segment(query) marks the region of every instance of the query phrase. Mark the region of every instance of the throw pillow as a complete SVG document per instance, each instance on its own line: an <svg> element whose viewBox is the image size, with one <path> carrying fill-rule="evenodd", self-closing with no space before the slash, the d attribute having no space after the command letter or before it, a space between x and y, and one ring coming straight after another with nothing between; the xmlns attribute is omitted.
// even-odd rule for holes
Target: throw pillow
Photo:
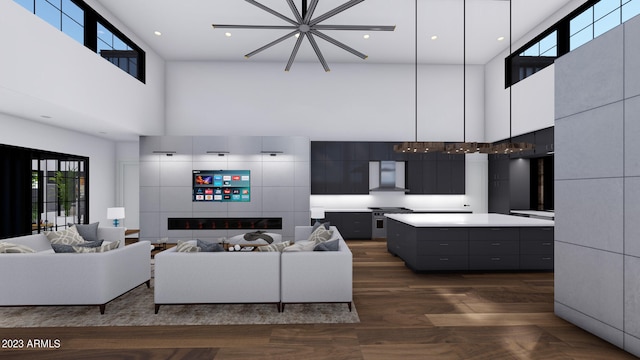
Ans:
<svg viewBox="0 0 640 360"><path fill-rule="evenodd" d="M86 242L80 235L75 227L71 227L64 230L58 231L45 231L44 233L52 244L58 244L75 245L80 244Z"/></svg>
<svg viewBox="0 0 640 360"><path fill-rule="evenodd" d="M338 251L339 249L339 243L338 239L322 242L319 244L315 246L314 251Z"/></svg>
<svg viewBox="0 0 640 360"><path fill-rule="evenodd" d="M283 242L269 244L271 245L259 246L257 247L258 251L267 252L281 252L287 247L291 245L290 241L285 241Z"/></svg>
<svg viewBox="0 0 640 360"><path fill-rule="evenodd" d="M35 253L35 250L27 246L18 244L15 244L7 242L0 242L0 253Z"/></svg>
<svg viewBox="0 0 640 360"><path fill-rule="evenodd" d="M77 247L92 248L97 248L101 246L104 240L100 240L96 241L89 241L81 244L75 245L55 244L51 244L52 247L55 253L73 253L78 252L74 249Z"/></svg>
<svg viewBox="0 0 640 360"><path fill-rule="evenodd" d="M317 221L313 224L312 231L312 232L316 230L319 226L324 226L326 230L329 230L330 226L330 222L321 222Z"/></svg>
<svg viewBox="0 0 640 360"><path fill-rule="evenodd" d="M76 224L74 225L77 231L80 235L85 241L95 241L99 240L97 234L99 222L94 222L96 223L88 224Z"/></svg>
<svg viewBox="0 0 640 360"><path fill-rule="evenodd" d="M193 242L187 241L179 240L176 247L176 251L179 252L200 252L201 249L195 244Z"/></svg>
<svg viewBox="0 0 640 360"><path fill-rule="evenodd" d="M73 246L73 250L74 249L76 253L100 253L110 251L118 248L120 243L120 241L116 241L101 245L100 247L92 247L94 248L79 246Z"/></svg>
<svg viewBox="0 0 640 360"><path fill-rule="evenodd" d="M199 247L201 252L220 252L224 251L224 250L223 246L219 243L211 243L203 241L204 240L197 239L197 247Z"/></svg>
<svg viewBox="0 0 640 360"><path fill-rule="evenodd" d="M283 252L292 252L307 251L311 251L315 248L316 244L314 241L306 240L302 240L304 241L297 241L292 245L284 248Z"/></svg>
<svg viewBox="0 0 640 360"><path fill-rule="evenodd" d="M333 234L333 230L328 230L321 226L316 229L316 230L312 232L308 239L309 241L313 241L317 245L318 243L326 241L330 239Z"/></svg>

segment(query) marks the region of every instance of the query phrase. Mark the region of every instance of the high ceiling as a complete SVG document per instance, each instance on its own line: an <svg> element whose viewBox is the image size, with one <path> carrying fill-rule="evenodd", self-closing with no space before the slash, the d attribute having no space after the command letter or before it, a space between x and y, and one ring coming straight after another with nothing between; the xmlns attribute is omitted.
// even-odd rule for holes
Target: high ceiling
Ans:
<svg viewBox="0 0 640 360"><path fill-rule="evenodd" d="M166 60L268 61L287 62L295 41L291 38L256 55L249 60L244 60L244 55L286 34L291 30L213 29L211 24L274 25L290 25L283 20L245 1L239 0L183 0L179 1L139 0L96 0L113 14ZM411 63L415 62L416 6L418 15L418 55L420 63L435 64L463 63L463 0L416 0L386 0L366 0L327 20L321 24L358 25L397 25L394 32L325 31L329 35L370 57L365 61L377 63ZM484 64L509 47L509 0L466 0L466 62L472 64ZM512 37L517 40L572 0L512 0ZM347 62L363 62L360 58L322 40L317 41L328 63ZM286 0L257 0L262 4L293 19L292 12ZM319 15L347 2L347 0L320 0L314 14ZM317 61L317 57L309 44L305 40L295 61ZM293 0L299 10L303 0ZM369 34L371 38L364 40L364 34ZM433 35L439 36L437 40L430 40ZM154 35L156 31L162 32L161 36Z"/></svg>

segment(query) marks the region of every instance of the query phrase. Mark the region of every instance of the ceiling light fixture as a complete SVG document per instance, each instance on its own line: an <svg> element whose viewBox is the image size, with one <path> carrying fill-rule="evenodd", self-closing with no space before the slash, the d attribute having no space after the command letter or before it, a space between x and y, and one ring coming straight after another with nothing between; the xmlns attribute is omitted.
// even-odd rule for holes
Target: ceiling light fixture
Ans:
<svg viewBox="0 0 640 360"><path fill-rule="evenodd" d="M323 14L312 19L319 0L311 0L308 5L306 0L302 0L302 11L299 11L293 0L286 0L295 18L295 20L280 13L254 0L244 0L247 2L289 23L291 25L232 25L212 24L213 28L265 29L277 29L292 30L289 33L245 55L245 58L249 58L297 34L299 34L284 71L289 71L293 63L304 38L307 37L309 42L316 54L325 71L329 73L330 69L326 62L315 39L316 36L365 60L368 56L356 50L321 32L321 30L340 30L363 31L395 31L395 26L342 25L321 25L320 23L364 1L365 0L350 0L343 4Z"/></svg>
<svg viewBox="0 0 640 360"><path fill-rule="evenodd" d="M415 141L394 145L394 152L405 153L444 152L448 154L469 154L477 152L487 154L507 154L534 149L534 145L529 143L520 142L515 144L512 140L512 110L511 87L509 89L509 141L497 144L486 143L482 142L467 142L466 139L466 0L463 0L463 105L463 143L421 142L417 141L418 117L417 112L418 108L417 63L417 0L415 4L416 21L415 68L415 107ZM512 0L509 0L509 34L511 40L512 26ZM434 35L430 38L434 41L438 37ZM510 39L509 53L511 54L511 41Z"/></svg>
<svg viewBox="0 0 640 360"><path fill-rule="evenodd" d="M437 35L433 35L432 37L431 35L431 40L437 40L438 38L438 36Z"/></svg>
<svg viewBox="0 0 640 360"><path fill-rule="evenodd" d="M365 39L369 39L370 37L370 35L368 34L366 34L362 37Z"/></svg>
<svg viewBox="0 0 640 360"><path fill-rule="evenodd" d="M497 41L501 41L505 40L505 37L503 36L501 36L497 38Z"/></svg>
<svg viewBox="0 0 640 360"><path fill-rule="evenodd" d="M225 32L225 36L227 37L231 37L233 35L229 32Z"/></svg>
<svg viewBox="0 0 640 360"><path fill-rule="evenodd" d="M156 36L160 36L163 34L159 31L154 31L154 33Z"/></svg>

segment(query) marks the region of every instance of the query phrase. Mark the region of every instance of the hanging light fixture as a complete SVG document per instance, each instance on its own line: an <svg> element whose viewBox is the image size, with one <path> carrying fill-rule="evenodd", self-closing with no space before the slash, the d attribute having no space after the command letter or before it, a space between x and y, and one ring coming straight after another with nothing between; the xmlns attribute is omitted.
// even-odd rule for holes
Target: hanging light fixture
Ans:
<svg viewBox="0 0 640 360"><path fill-rule="evenodd" d="M394 152L408 153L443 152L449 154L469 154L473 153L494 154L507 154L534 149L534 145L529 143L512 141L512 100L511 87L509 87L509 141L501 143L495 144L483 142L467 142L466 139L466 33L466 0L463 0L463 107L463 142L450 143L440 142L418 142L417 137L418 117L417 113L418 107L418 78L417 74L418 64L418 57L417 53L418 47L417 20L418 22L417 0L415 6L415 102L415 141L394 145ZM512 0L509 0L509 39L510 43L509 48L510 55L512 51Z"/></svg>

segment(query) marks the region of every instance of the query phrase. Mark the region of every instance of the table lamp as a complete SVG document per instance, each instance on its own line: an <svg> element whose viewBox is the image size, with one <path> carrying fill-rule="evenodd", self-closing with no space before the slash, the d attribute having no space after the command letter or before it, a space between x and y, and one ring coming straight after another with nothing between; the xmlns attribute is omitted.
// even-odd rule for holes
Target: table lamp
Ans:
<svg viewBox="0 0 640 360"><path fill-rule="evenodd" d="M119 223L119 219L124 219L125 217L125 208L123 207L113 207L107 209L107 218L109 219L113 219L113 223L114 227L118 227Z"/></svg>
<svg viewBox="0 0 640 360"><path fill-rule="evenodd" d="M315 223L319 223L320 221L318 220L326 218L325 217L325 213L324 208L318 207L314 207L310 209L311 213L311 219L314 220L315 218Z"/></svg>

